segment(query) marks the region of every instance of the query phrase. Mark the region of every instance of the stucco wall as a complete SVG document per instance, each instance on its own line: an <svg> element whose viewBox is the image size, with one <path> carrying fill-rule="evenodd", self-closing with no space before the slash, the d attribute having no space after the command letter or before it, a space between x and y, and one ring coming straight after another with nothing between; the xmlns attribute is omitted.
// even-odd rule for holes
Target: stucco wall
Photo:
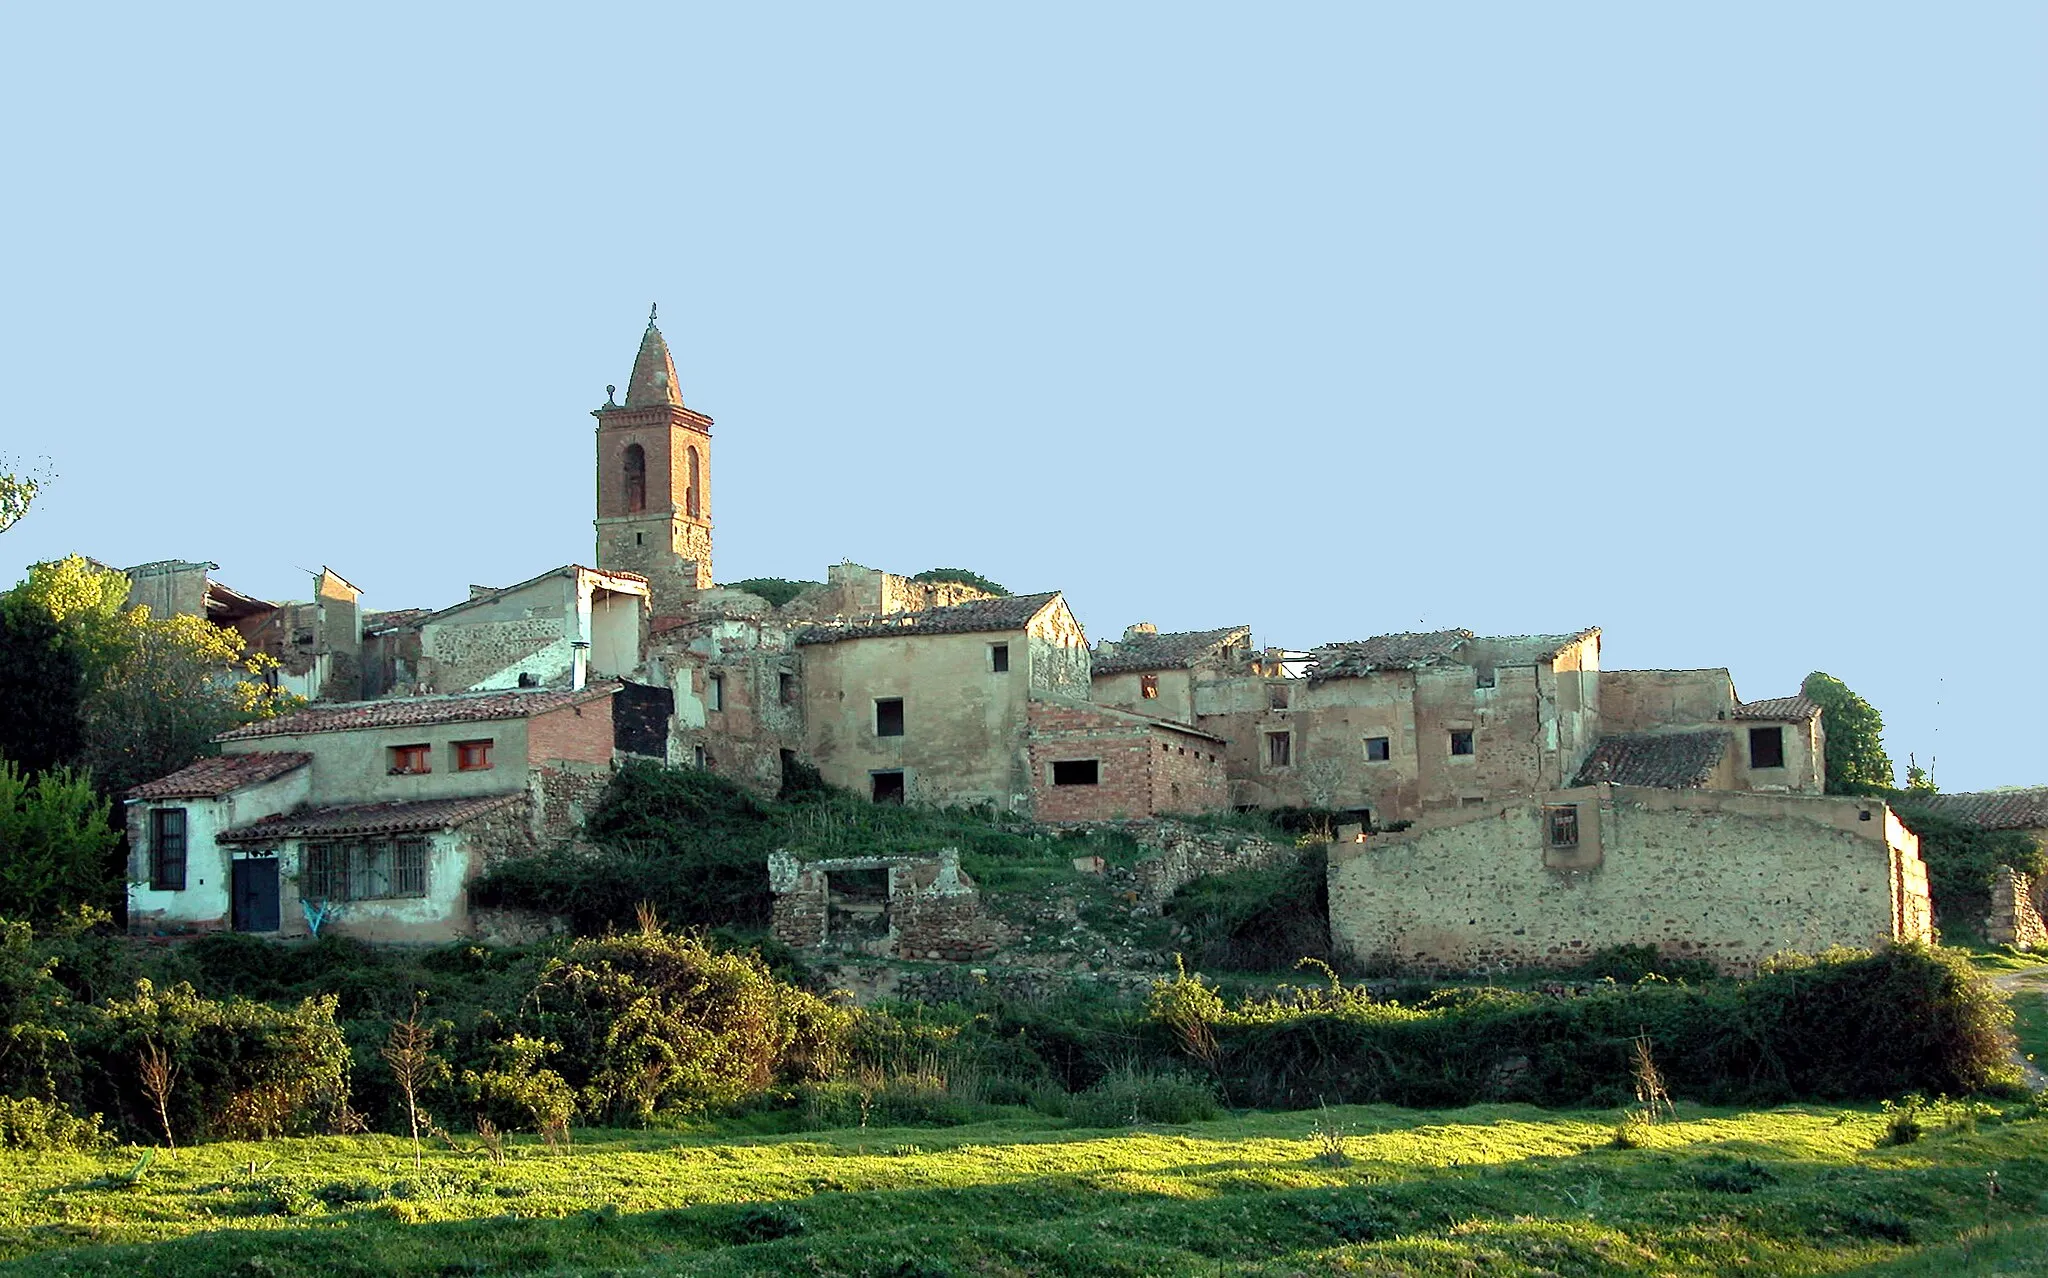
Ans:
<svg viewBox="0 0 2048 1278"><path fill-rule="evenodd" d="M1025 647L1025 632L887 635L802 646L805 753L829 782L868 796L874 771L902 770L911 800L934 803L988 803L1007 809L1028 805L1031 787L1024 745L1028 670L1018 657ZM876 735L875 704L879 698L901 698L904 703L904 734L893 738ZM1010 670L994 672L988 649L995 643L1010 645Z"/></svg>
<svg viewBox="0 0 2048 1278"><path fill-rule="evenodd" d="M1433 815L1406 832L1333 847L1329 879L1333 938L1354 960L1383 959L1424 970L1468 970L1487 965L1564 965L1611 945L1648 943L1669 954L1708 959L1738 972L1782 950L1813 952L1834 944L1869 945L1927 934L1924 870L1913 838L1881 803L1853 799L1603 787L1561 791ZM1581 845L1567 852L1546 847L1545 804L1577 804Z"/></svg>
<svg viewBox="0 0 2048 1278"><path fill-rule="evenodd" d="M222 743L224 753L304 751L314 756L307 769L312 776L310 802L322 806L374 802L395 802L508 793L526 788L525 763L528 751L527 722L518 718L495 721L364 729L257 738ZM389 749L403 744L430 744L433 772L423 775L389 776ZM493 767L486 771L456 772L453 742L493 740ZM585 711L609 702L598 700L584 704Z"/></svg>
<svg viewBox="0 0 2048 1278"><path fill-rule="evenodd" d="M1195 676L1193 671L1184 668L1147 672L1135 671L1093 676L1091 699L1098 703L1131 712L1195 725ZM1149 675L1157 680L1157 697L1147 699L1143 694L1143 679Z"/></svg>
<svg viewBox="0 0 2048 1278"><path fill-rule="evenodd" d="M146 932L162 928L225 929L231 925L231 850L214 842L215 834L296 808L309 801L312 765L308 765L217 799L195 798L131 802L125 805L129 852L127 892L130 930ZM150 842L151 810L183 808L187 815L187 853L186 888L176 891L155 891L149 887L152 848Z"/></svg>
<svg viewBox="0 0 2048 1278"><path fill-rule="evenodd" d="M1599 708L1605 733L1647 732L1664 727L1700 726L1729 718L1734 712L1735 694L1732 679L1726 668L1682 670L1602 670L1599 680Z"/></svg>

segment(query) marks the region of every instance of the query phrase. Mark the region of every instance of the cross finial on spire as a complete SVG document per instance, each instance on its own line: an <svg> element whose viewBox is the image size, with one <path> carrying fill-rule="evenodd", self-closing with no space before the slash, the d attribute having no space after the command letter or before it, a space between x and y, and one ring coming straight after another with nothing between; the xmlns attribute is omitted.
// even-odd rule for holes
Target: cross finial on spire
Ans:
<svg viewBox="0 0 2048 1278"><path fill-rule="evenodd" d="M655 326L658 307L658 303L651 303L648 325L651 329Z"/></svg>

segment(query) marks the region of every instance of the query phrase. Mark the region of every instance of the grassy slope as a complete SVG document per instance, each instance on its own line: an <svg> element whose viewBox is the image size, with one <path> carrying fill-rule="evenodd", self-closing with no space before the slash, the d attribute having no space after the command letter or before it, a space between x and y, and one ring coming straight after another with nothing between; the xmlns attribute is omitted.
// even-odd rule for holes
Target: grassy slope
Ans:
<svg viewBox="0 0 2048 1278"><path fill-rule="evenodd" d="M522 1141L504 1166L431 1148L416 1172L408 1143L388 1137L316 1138L158 1153L134 1186L122 1183L137 1155L12 1155L0 1160L0 1243L14 1273L259 1274L642 1272L881 1274L1186 1274L1356 1271L1405 1274L1840 1273L1878 1262L1908 1272L1965 1272L2002 1250L2004 1273L2048 1273L2042 1211L2048 1208L2048 1116L1949 1131L1900 1149L1873 1149L1883 1121L1867 1110L1793 1106L1759 1113L1684 1109L1637 1150L1612 1148L1613 1116L1494 1106L1438 1113L1367 1107L1247 1117L1145 1132L1077 1132L1029 1118L946 1130L839 1131L789 1139L590 1132L566 1155ZM1348 1128L1344 1167L1319 1160L1318 1123ZM1984 1185L1995 1169L2004 1193L1989 1202Z"/></svg>

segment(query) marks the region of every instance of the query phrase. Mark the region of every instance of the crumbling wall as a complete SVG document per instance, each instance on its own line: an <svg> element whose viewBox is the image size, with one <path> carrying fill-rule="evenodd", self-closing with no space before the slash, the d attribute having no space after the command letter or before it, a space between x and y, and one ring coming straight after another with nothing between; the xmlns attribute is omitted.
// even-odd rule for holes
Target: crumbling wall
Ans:
<svg viewBox="0 0 2048 1278"><path fill-rule="evenodd" d="M1202 830L1175 822L1163 822L1152 828L1135 832L1140 842L1153 852L1132 866L1111 871L1112 884L1135 895L1138 904L1155 910L1183 886L1205 876L1268 868L1292 862L1300 853L1294 846L1242 833Z"/></svg>
<svg viewBox="0 0 2048 1278"><path fill-rule="evenodd" d="M779 941L804 949L839 948L889 958L967 961L985 957L1010 938L1009 928L983 912L978 888L960 868L957 849L944 849L933 855L835 859L803 863L784 850L771 855L768 863L770 887L774 895L773 930ZM886 928L878 938L834 936L831 925L831 876L838 873L878 871L887 871Z"/></svg>
<svg viewBox="0 0 2048 1278"><path fill-rule="evenodd" d="M1332 938L1357 961L1376 960L1428 971L1467 971L1490 965L1566 966L1616 945L1651 945L1672 956L1709 959L1727 970L1746 971L1774 953L1927 938L1925 876L1915 840L1880 802L1859 799L1599 786L1489 802L1485 807L1432 814L1405 833L1373 836L1364 844L1333 844L1329 881ZM1570 806L1577 819L1573 846L1558 847L1550 810Z"/></svg>
<svg viewBox="0 0 2048 1278"><path fill-rule="evenodd" d="M1990 911L1984 923L1985 938L1994 945L2006 945L2025 950L2048 948L2048 926L2044 921L2037 899L2037 885L2030 877L2002 864L1995 867L1992 884Z"/></svg>

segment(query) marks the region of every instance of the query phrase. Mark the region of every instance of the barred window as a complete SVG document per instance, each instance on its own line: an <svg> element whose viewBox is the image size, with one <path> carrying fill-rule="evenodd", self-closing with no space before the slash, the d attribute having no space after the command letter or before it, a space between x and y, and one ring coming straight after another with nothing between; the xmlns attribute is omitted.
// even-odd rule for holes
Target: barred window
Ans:
<svg viewBox="0 0 2048 1278"><path fill-rule="evenodd" d="M423 836L365 842L317 842L304 845L299 877L301 898L308 900L351 901L426 896L429 840Z"/></svg>
<svg viewBox="0 0 2048 1278"><path fill-rule="evenodd" d="M186 885L187 850L186 809L178 808L152 810L150 824L151 876L150 887L154 890L183 890Z"/></svg>
<svg viewBox="0 0 2048 1278"><path fill-rule="evenodd" d="M1548 846L1554 848L1576 848L1579 843L1578 805L1556 805L1546 807Z"/></svg>

